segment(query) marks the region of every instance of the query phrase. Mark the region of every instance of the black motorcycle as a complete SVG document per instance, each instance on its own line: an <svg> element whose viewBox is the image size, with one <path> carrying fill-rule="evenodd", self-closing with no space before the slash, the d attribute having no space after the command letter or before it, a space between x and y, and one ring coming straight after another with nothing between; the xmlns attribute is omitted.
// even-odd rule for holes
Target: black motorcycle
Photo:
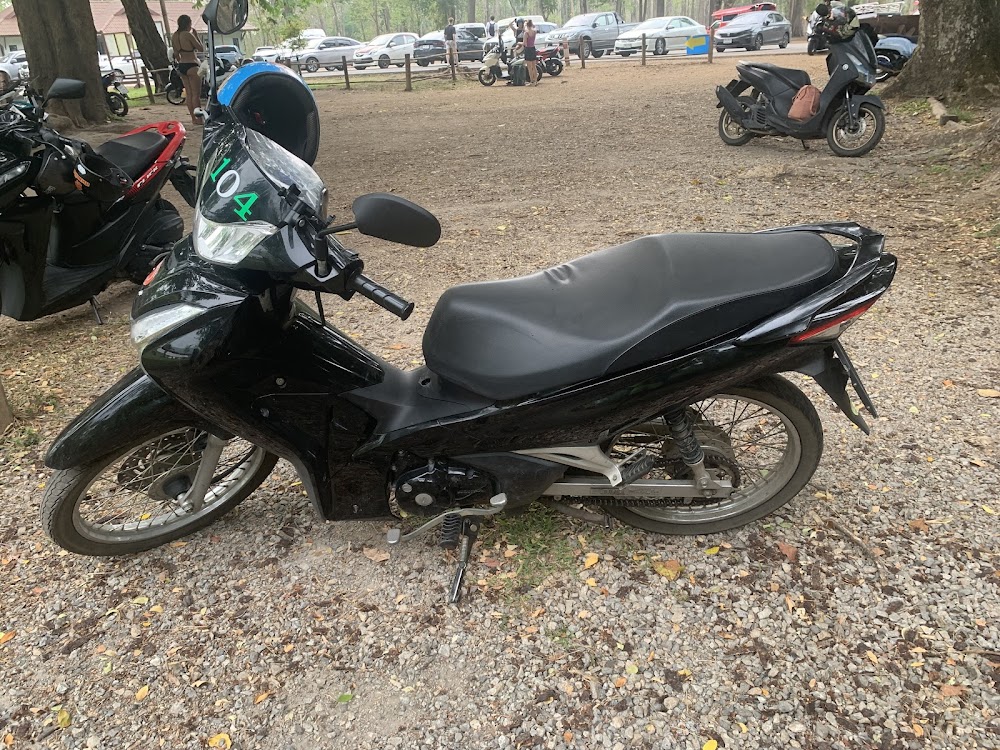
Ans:
<svg viewBox="0 0 1000 750"><path fill-rule="evenodd" d="M124 117L129 112L128 99L128 90L121 79L113 72L107 74L102 77L102 84L106 90L106 100L111 113L119 117Z"/></svg>
<svg viewBox="0 0 1000 750"><path fill-rule="evenodd" d="M470 549L484 517L542 500L581 518L603 521L612 515L630 526L667 534L705 534L730 529L764 517L793 498L809 481L822 454L822 426L810 400L779 372L799 371L813 377L854 424L869 431L846 392L849 381L871 413L875 410L838 337L888 289L897 265L880 235L854 224L808 225L750 234L682 234L644 237L526 277L453 287L440 298L422 341L426 366L405 372L378 358L325 320L322 295L361 296L404 320L414 305L365 276L363 260L337 239L349 230L403 244L429 248L440 237L440 224L431 213L395 195L373 194L355 200L353 221L338 224L324 214L326 188L308 163L319 142L286 141L309 158L301 159L266 136L247 101L273 99L282 75L267 68L246 77L237 92L209 105L193 236L178 244L139 294L133 309L132 336L141 364L73 421L51 448L45 461L55 469L41 511L47 532L62 548L81 554L114 555L150 549L207 525L237 505L265 480L279 456L293 463L320 517L329 520L411 517L425 522L409 534L391 531L388 542L398 543L437 528L442 545L461 548L449 599L457 600ZM219 0L212 0L205 12L210 29L231 33L238 23L218 20ZM315 296L316 313L296 298L303 291Z"/></svg>
<svg viewBox="0 0 1000 750"><path fill-rule="evenodd" d="M139 284L151 270L153 259L164 252L183 235L183 223L175 208L159 196L168 179L194 202L194 181L180 152L186 132L179 122L163 122L145 126L93 148L82 141L66 138L45 125L44 101L83 97L84 82L56 78L43 100L29 90L27 101L11 104L0 113L0 314L26 322L90 301L113 280L125 277Z"/></svg>
<svg viewBox="0 0 1000 750"><path fill-rule="evenodd" d="M874 148L883 137L885 126L884 105L880 98L866 93L876 84L877 63L874 49L868 36L859 32L848 40L832 42L827 62L830 78L822 91L818 112L804 121L790 119L788 115L794 98L801 88L811 84L808 72L784 68L769 63L741 63L736 66L740 77L716 89L720 114L718 130L721 139L728 145L741 146L760 136L789 136L804 141L826 137L831 150L839 156L860 156Z"/></svg>

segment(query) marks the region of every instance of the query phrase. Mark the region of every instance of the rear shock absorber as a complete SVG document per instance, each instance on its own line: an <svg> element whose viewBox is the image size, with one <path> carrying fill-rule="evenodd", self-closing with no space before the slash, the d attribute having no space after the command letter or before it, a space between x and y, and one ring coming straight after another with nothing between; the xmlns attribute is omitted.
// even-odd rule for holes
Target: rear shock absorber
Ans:
<svg viewBox="0 0 1000 750"><path fill-rule="evenodd" d="M688 466L696 466L704 461L704 452L694 433L693 424L686 409L682 408L667 412L665 416L671 436L680 453L683 462Z"/></svg>

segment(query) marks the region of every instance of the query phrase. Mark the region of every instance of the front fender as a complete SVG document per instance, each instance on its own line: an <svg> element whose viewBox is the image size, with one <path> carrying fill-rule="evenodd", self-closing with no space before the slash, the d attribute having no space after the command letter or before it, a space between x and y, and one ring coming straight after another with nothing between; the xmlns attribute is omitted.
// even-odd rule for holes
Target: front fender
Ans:
<svg viewBox="0 0 1000 750"><path fill-rule="evenodd" d="M55 440L45 456L45 465L58 470L69 469L124 450L158 433L192 424L219 433L219 429L206 424L201 418L162 389L138 367L129 372L72 421Z"/></svg>
<svg viewBox="0 0 1000 750"><path fill-rule="evenodd" d="M860 96L851 96L849 99L850 113L853 118L857 118L860 112L861 105L867 103L880 109L885 110L885 106L880 97L867 95Z"/></svg>

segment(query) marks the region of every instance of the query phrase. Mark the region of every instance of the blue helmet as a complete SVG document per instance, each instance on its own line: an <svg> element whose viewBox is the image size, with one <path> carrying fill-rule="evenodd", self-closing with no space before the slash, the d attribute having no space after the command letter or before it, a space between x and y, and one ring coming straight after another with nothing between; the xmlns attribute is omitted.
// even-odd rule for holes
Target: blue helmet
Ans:
<svg viewBox="0 0 1000 750"><path fill-rule="evenodd" d="M273 63L253 62L239 68L224 81L218 92L218 101L232 110L239 121L246 127L258 131L310 165L315 161L319 146L319 113L313 94L304 81L288 68Z"/></svg>

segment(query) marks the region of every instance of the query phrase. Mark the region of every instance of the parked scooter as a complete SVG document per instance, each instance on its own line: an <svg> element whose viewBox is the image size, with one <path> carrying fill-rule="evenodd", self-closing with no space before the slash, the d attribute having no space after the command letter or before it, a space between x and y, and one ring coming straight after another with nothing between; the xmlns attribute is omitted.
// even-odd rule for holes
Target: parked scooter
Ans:
<svg viewBox="0 0 1000 750"><path fill-rule="evenodd" d="M913 56L917 46L915 41L909 37L898 35L891 35L880 38L874 47L877 61L877 80L881 82L899 74L905 65Z"/></svg>
<svg viewBox="0 0 1000 750"><path fill-rule="evenodd" d="M538 69L549 75L554 76L560 75L564 68L564 64L561 55L561 49L558 47L548 47L550 48L539 49L537 54L538 60Z"/></svg>
<svg viewBox="0 0 1000 750"><path fill-rule="evenodd" d="M885 128L884 105L879 97L866 94L876 83L876 54L867 35L859 32L848 40L831 43L827 64L831 76L821 93L818 110L806 120L790 120L789 112L796 94L812 82L807 72L766 63L741 63L736 66L740 77L716 89L721 111L718 128L720 137L728 145L739 146L747 144L755 137L769 135L788 136L802 140L826 138L831 149L839 156L859 156L873 149L881 139Z"/></svg>
<svg viewBox="0 0 1000 750"><path fill-rule="evenodd" d="M849 380L868 411L875 412L839 336L888 289L897 265L880 235L855 224L807 225L750 234L681 234L644 237L523 278L462 285L446 290L433 311L422 343L426 366L404 372L371 353L325 320L321 295L362 296L403 320L415 305L364 275L364 261L340 242L348 230L419 248L438 241L441 225L430 212L394 194L368 194L354 200L352 221L337 223L326 215L326 186L309 165L318 152L318 108L306 84L283 66L255 62L234 74L208 107L194 230L153 273L133 306L132 337L141 362L62 432L45 459L57 471L48 483L41 513L47 532L61 547L81 555L120 555L153 548L212 523L255 491L281 456L293 464L319 514L326 520L414 517L425 522L411 533L389 532L390 545L439 530L441 544L461 550L449 600L456 600L483 517L545 501L578 517L604 522L612 515L630 526L665 534L704 534L730 529L762 518L792 499L808 482L822 456L822 426L809 397L778 373L796 371L811 375L853 423L869 431L846 392ZM211 47L216 33L233 34L246 19L247 0L211 0L205 9ZM315 294L317 313L297 299L299 291Z"/></svg>
<svg viewBox="0 0 1000 750"><path fill-rule="evenodd" d="M174 105L179 105L184 103L186 99L184 84L176 63L172 63L168 83L165 92L167 101ZM198 72L202 82L201 99L208 99L210 91L210 76L207 58L199 64ZM223 58L215 57L215 76L220 77L237 68Z"/></svg>
<svg viewBox="0 0 1000 750"><path fill-rule="evenodd" d="M90 301L113 280L126 277L139 284L152 268L152 261L183 236L183 223L175 208L159 195L168 178L187 199L194 201L194 181L181 154L186 129L178 122L163 122L145 126L93 148L81 141L66 138L44 125L44 103L49 100L82 98L84 82L57 78L41 102L30 92L30 105L11 104L0 118L0 314L26 322Z"/></svg>
<svg viewBox="0 0 1000 750"><path fill-rule="evenodd" d="M806 29L807 39L807 54L811 56L819 52L828 50L827 39L821 30L822 22L822 17L814 10L808 20Z"/></svg>
<svg viewBox="0 0 1000 750"><path fill-rule="evenodd" d="M128 99L128 89L120 79L112 72L103 76L101 80L103 85L106 90L106 98L109 109L115 115L119 117L124 117L129 112Z"/></svg>

